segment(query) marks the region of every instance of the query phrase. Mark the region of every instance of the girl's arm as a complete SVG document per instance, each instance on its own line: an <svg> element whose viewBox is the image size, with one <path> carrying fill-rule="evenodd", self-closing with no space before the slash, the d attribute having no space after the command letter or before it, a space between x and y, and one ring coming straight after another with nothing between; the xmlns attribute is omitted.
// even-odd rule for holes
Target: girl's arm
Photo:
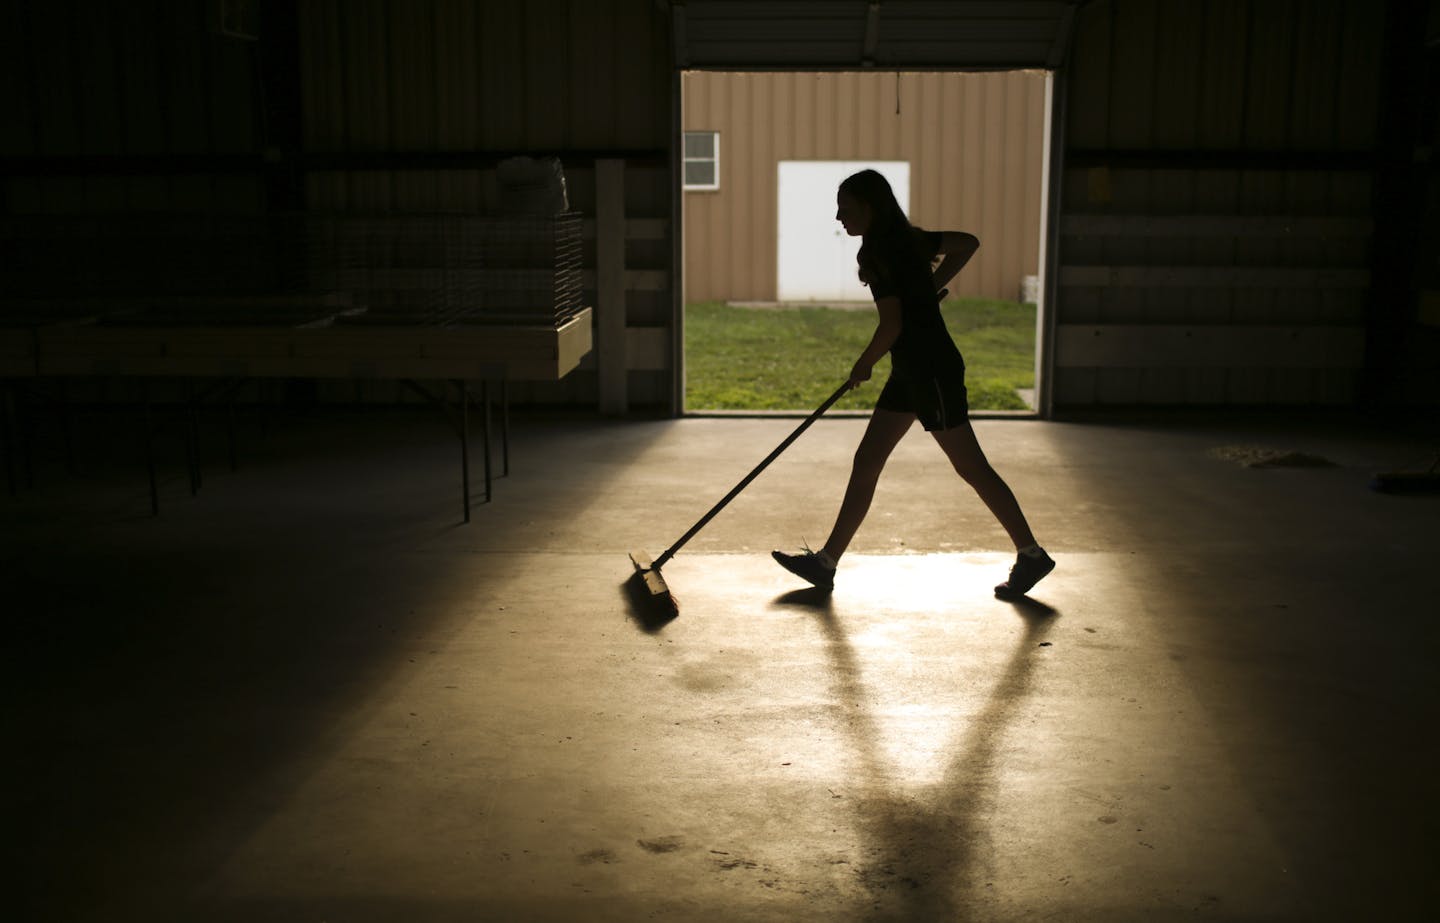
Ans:
<svg viewBox="0 0 1440 923"><path fill-rule="evenodd" d="M886 296L877 300L876 304L879 314L879 322L870 342L852 369L848 383L851 390L870 378L873 365L892 348L901 331L901 304L898 296Z"/></svg>
<svg viewBox="0 0 1440 923"><path fill-rule="evenodd" d="M979 239L972 234L964 232L945 231L941 233L941 241L938 253L943 255L943 259L933 272L934 286L937 292L944 288L972 257L979 247Z"/></svg>

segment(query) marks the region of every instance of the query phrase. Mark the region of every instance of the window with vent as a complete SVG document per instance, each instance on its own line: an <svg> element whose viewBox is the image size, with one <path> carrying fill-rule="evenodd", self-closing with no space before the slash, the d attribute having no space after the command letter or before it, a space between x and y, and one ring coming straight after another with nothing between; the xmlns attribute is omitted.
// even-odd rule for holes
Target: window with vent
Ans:
<svg viewBox="0 0 1440 923"><path fill-rule="evenodd" d="M684 190L719 190L719 133L712 131L686 131L684 135Z"/></svg>

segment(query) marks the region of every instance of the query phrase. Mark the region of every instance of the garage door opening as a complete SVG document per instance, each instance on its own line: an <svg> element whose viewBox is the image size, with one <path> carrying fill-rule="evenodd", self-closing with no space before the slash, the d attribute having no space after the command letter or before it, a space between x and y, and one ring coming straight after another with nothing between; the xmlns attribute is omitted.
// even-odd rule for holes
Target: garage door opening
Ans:
<svg viewBox="0 0 1440 923"><path fill-rule="evenodd" d="M854 254L860 242L844 235L835 219L835 188L843 177L868 166L885 174L912 223L928 229L969 231L981 239L981 251L953 282L941 310L967 362L972 411L1031 414L1036 409L1038 333L1050 73L1039 69L994 72L766 72L684 71L681 76L681 122L683 130L684 374L685 412L814 409L843 378L873 332L875 314L869 293L856 278ZM876 367L874 384L846 396L838 409L869 410L888 371L888 360Z"/></svg>

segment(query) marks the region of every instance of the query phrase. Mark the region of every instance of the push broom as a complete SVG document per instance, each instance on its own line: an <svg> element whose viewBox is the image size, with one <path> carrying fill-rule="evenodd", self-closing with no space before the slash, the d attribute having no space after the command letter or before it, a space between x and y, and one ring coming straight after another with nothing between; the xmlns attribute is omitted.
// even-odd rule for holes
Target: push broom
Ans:
<svg viewBox="0 0 1440 923"><path fill-rule="evenodd" d="M630 557L638 577L644 584L653 603L666 607L673 612L678 612L678 606L660 570L685 544L707 524L828 409L850 389L848 382L839 388L812 413L782 442L723 498L673 544L654 561L643 551L631 552Z"/></svg>

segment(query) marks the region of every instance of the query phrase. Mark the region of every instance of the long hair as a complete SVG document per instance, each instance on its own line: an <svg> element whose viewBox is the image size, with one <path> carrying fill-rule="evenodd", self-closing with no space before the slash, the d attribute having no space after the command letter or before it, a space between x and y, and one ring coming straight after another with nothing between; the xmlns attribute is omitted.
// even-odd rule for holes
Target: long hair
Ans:
<svg viewBox="0 0 1440 923"><path fill-rule="evenodd" d="M860 280L867 285L892 273L894 268L888 265L886 259L880 257L881 251L890 254L911 248L913 238L911 226L885 177L874 169L865 169L849 176L841 182L839 189L868 206L871 213L871 221L862 238L862 245L857 256ZM924 258L917 252L917 258Z"/></svg>

